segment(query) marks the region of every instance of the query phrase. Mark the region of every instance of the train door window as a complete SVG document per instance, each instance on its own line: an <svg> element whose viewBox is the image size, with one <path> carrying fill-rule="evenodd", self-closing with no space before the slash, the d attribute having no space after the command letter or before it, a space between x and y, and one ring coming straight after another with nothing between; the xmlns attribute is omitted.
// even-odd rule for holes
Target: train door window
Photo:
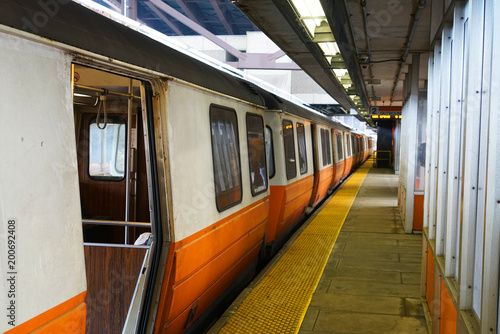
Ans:
<svg viewBox="0 0 500 334"><path fill-rule="evenodd" d="M158 202L153 195L156 176L153 171L156 164L154 140L152 95L149 83L136 79L80 65L73 64L73 106L80 198L83 229L83 248L85 256L87 291L86 333L96 333L105 328L114 333L128 332L148 313L146 304L129 313L129 304L139 305L146 297L150 281L145 277L152 277L157 264L152 255L158 251L156 240L161 243L160 225L158 219ZM105 305L101 303L103 294L107 296ZM117 282L114 276L126 278Z"/></svg>
<svg viewBox="0 0 500 334"><path fill-rule="evenodd" d="M303 174L307 173L307 155L306 148L305 131L304 124L300 123L296 123L297 131L298 148L299 156L299 161L300 173Z"/></svg>
<svg viewBox="0 0 500 334"><path fill-rule="evenodd" d="M330 165L331 163L331 137L328 130L326 130L324 131L325 135L326 148L327 160L327 165Z"/></svg>
<svg viewBox="0 0 500 334"><path fill-rule="evenodd" d="M327 160L326 153L325 133L325 131L324 129L320 129L321 146L322 152L322 166L325 166Z"/></svg>
<svg viewBox="0 0 500 334"><path fill-rule="evenodd" d="M352 155L351 152L351 140L349 135L347 133L345 137L346 141L346 157L350 157Z"/></svg>
<svg viewBox="0 0 500 334"><path fill-rule="evenodd" d="M354 150L355 154L358 154L360 151L360 144L358 139L356 135L353 135L353 136Z"/></svg>
<svg viewBox="0 0 500 334"><path fill-rule="evenodd" d="M213 163L215 184L216 200L216 204L219 211L223 211L241 202L242 198L241 175L239 145L237 119L236 112L231 109L212 105L210 111Z"/></svg>
<svg viewBox="0 0 500 334"><path fill-rule="evenodd" d="M116 117L108 121L105 125L97 123L97 119L93 119L90 123L89 128L89 167L88 172L91 179L96 180L122 180L125 175L126 137L126 130L125 121L121 118Z"/></svg>
<svg viewBox="0 0 500 334"><path fill-rule="evenodd" d="M266 150L267 154L268 169L269 177L270 179L274 177L275 173L275 162L274 157L273 140L273 136L271 128L268 126L266 126L265 131Z"/></svg>
<svg viewBox="0 0 500 334"><path fill-rule="evenodd" d="M248 155L249 160L251 188L252 195L255 196L263 192L267 189L267 179L266 156L266 144L264 138L264 126L262 117L254 114L247 114L246 118L247 128Z"/></svg>
<svg viewBox="0 0 500 334"><path fill-rule="evenodd" d="M322 128L320 132L322 147L322 152L323 166L327 166L327 165L331 164L331 148L329 134L328 130L323 129Z"/></svg>
<svg viewBox="0 0 500 334"><path fill-rule="evenodd" d="M335 143L334 130L332 130L334 129L330 130L330 138L332 149L332 162L335 164L336 161L335 160L337 157L337 152L335 147Z"/></svg>
<svg viewBox="0 0 500 334"><path fill-rule="evenodd" d="M297 176L296 165L295 149L294 138L293 123L288 120L283 120L283 137L284 143L285 163L287 179L289 180Z"/></svg>
<svg viewBox="0 0 500 334"><path fill-rule="evenodd" d="M342 134L337 132L335 132L335 134L337 145L337 156L338 160L336 161L342 161L344 158L343 148L342 139Z"/></svg>

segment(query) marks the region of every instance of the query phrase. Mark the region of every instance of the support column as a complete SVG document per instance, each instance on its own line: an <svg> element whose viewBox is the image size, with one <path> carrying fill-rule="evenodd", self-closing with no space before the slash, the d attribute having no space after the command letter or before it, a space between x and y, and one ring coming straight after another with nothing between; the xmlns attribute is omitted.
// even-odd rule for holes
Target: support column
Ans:
<svg viewBox="0 0 500 334"><path fill-rule="evenodd" d="M406 184L406 197L405 208L406 206L404 225L405 233L412 233L413 229L414 203L415 177L415 172L417 148L416 146L418 105L419 91L419 76L420 54L414 54L412 57L412 63L410 67L409 83L409 96L405 106L403 109L404 113L402 116L402 134L406 137L404 150L406 150L407 154L405 154L406 159L406 170L404 174L405 180L402 181Z"/></svg>

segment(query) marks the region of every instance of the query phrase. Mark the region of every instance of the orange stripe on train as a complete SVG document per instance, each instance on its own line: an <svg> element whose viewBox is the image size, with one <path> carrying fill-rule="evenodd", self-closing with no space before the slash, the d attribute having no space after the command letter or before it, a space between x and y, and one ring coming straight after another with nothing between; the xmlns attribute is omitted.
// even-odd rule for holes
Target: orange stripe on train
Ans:
<svg viewBox="0 0 500 334"><path fill-rule="evenodd" d="M242 256L240 260L229 270L225 273L196 300L196 310L196 314L201 314L210 307L214 300L222 294L228 287L234 281L249 267L258 255L261 245L259 244L248 253ZM162 322L159 333L181 333L185 331L186 321L189 315L192 306L195 306L195 303L191 303L189 307L183 310L182 313L167 323Z"/></svg>
<svg viewBox="0 0 500 334"><path fill-rule="evenodd" d="M295 220L299 218L307 207L311 197L314 180L314 176L311 175L285 186L271 186L270 203L270 207L271 209L269 214L266 243L271 243L292 224Z"/></svg>
<svg viewBox="0 0 500 334"><path fill-rule="evenodd" d="M311 201L311 206L313 206L322 199L324 198L332 182L334 174L334 169L333 164L319 171L314 190L313 197Z"/></svg>
<svg viewBox="0 0 500 334"><path fill-rule="evenodd" d="M4 333L7 334L22 334L30 332L39 334L64 333L85 333L86 313L86 308L85 299L87 292L85 291L78 295L23 323Z"/></svg>
<svg viewBox="0 0 500 334"><path fill-rule="evenodd" d="M173 265L166 270L164 282L161 295L164 302L159 306L157 323L155 327L155 332L163 332L167 327L169 333L182 332L192 306L197 302L197 306L193 322L225 291L236 278L242 274L257 257L265 234L265 229L269 208L269 201L266 197L206 228L180 241L173 243L167 261Z"/></svg>

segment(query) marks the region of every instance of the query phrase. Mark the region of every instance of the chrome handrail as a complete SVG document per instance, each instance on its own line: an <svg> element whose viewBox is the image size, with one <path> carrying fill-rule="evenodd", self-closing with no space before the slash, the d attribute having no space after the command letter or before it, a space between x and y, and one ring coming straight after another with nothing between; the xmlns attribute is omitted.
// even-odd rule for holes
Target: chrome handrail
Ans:
<svg viewBox="0 0 500 334"><path fill-rule="evenodd" d="M83 225L103 225L131 227L146 227L151 228L151 223L139 222L115 221L103 220L87 219L83 219L82 222Z"/></svg>

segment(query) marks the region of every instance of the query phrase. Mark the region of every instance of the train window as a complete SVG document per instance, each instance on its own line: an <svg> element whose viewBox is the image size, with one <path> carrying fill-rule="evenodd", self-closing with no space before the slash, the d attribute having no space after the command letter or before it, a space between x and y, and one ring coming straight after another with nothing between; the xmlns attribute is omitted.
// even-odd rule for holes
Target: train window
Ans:
<svg viewBox="0 0 500 334"><path fill-rule="evenodd" d="M89 168L88 172L91 179L96 180L109 180L118 181L123 179L125 175L126 137L126 128L124 120L120 118L116 118L108 119L107 124L97 124L95 118L90 122L89 129Z"/></svg>
<svg viewBox="0 0 500 334"><path fill-rule="evenodd" d="M320 133L321 138L322 150L323 166L325 166L331 164L331 141L329 137L329 131L321 128Z"/></svg>
<svg viewBox="0 0 500 334"><path fill-rule="evenodd" d="M268 169L269 177L270 179L274 177L275 173L274 148L273 150L273 136L271 128L268 126L266 126L265 131L266 150L267 154Z"/></svg>
<svg viewBox="0 0 500 334"><path fill-rule="evenodd" d="M296 177L297 173L296 169L295 150L293 124L290 120L283 120L283 134L285 157L286 174L288 180Z"/></svg>
<svg viewBox="0 0 500 334"><path fill-rule="evenodd" d="M324 131L325 137L326 146L327 160L327 164L330 165L331 163L331 138L328 130L326 130Z"/></svg>
<svg viewBox="0 0 500 334"><path fill-rule="evenodd" d="M307 163L306 143L305 136L305 131L304 124L300 123L296 123L297 129L298 150L299 154L299 161L300 173L302 174L307 173L307 168L308 170Z"/></svg>
<svg viewBox="0 0 500 334"><path fill-rule="evenodd" d="M337 151L335 147L335 142L334 131L332 128L329 132L330 136L330 139L332 151L332 160L333 164L335 164L335 160L337 157Z"/></svg>
<svg viewBox="0 0 500 334"><path fill-rule="evenodd" d="M237 118L234 110L216 106L211 106L210 111L213 162L217 210L222 211L231 207L242 201L241 173L238 134Z"/></svg>
<svg viewBox="0 0 500 334"><path fill-rule="evenodd" d="M324 129L320 129L321 144L322 150L322 163L324 167L326 164L327 159L326 148L325 135L325 131Z"/></svg>
<svg viewBox="0 0 500 334"><path fill-rule="evenodd" d="M250 174L251 187L252 195L255 196L263 192L267 189L266 147L266 144L264 140L264 126L262 117L254 114L247 114L246 118L247 128L248 154L249 158Z"/></svg>
<svg viewBox="0 0 500 334"><path fill-rule="evenodd" d="M351 140L349 135L346 135L345 140L346 138L346 157L350 157L352 155L351 152Z"/></svg>
<svg viewBox="0 0 500 334"><path fill-rule="evenodd" d="M337 132L335 132L335 134L337 145L337 156L338 160L336 161L342 161L344 158L342 140L342 134Z"/></svg>
<svg viewBox="0 0 500 334"><path fill-rule="evenodd" d="M358 152L357 143L357 139L355 135L353 134L351 134L352 143L353 149L352 147L353 151L353 153L355 156Z"/></svg>

